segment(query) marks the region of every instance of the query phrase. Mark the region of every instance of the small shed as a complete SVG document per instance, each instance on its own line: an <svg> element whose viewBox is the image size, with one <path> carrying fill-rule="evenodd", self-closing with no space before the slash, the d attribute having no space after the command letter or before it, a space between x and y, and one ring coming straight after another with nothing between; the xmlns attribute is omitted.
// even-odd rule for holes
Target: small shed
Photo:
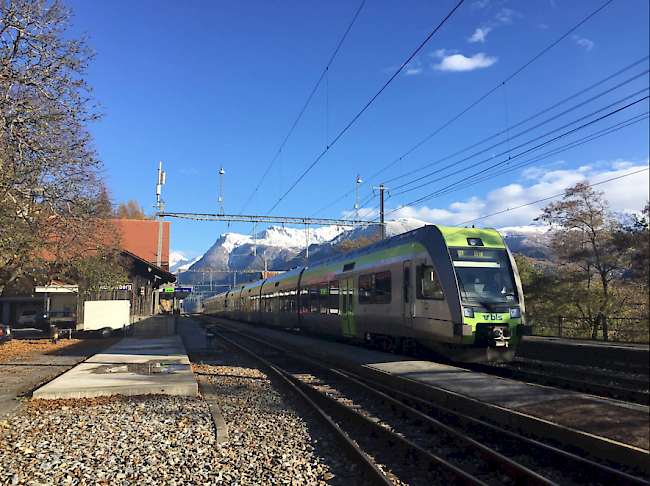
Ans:
<svg viewBox="0 0 650 486"><path fill-rule="evenodd" d="M130 302L130 321L133 323L156 313L155 304L155 290L164 285L172 283L176 280L176 276L128 251L121 252L126 261L125 268L127 275L127 281L111 290L107 288L85 294L80 294L78 286L55 283L45 286L36 287L36 293L45 295L45 310L71 310L77 313L77 322L80 324L84 322L84 303L90 301L108 301L125 300Z"/></svg>

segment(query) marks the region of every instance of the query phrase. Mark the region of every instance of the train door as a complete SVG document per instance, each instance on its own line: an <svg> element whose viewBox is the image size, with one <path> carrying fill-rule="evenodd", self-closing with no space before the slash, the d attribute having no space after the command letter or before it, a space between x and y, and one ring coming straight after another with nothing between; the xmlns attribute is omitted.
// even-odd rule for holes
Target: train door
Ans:
<svg viewBox="0 0 650 486"><path fill-rule="evenodd" d="M273 296L272 299L272 304L273 322L275 326L280 326L280 297L278 292L276 291Z"/></svg>
<svg viewBox="0 0 650 486"><path fill-rule="evenodd" d="M414 306L415 304L414 300L415 296L413 291L411 270L410 261L403 262L403 280L402 303L402 314L405 327L409 328L413 327Z"/></svg>
<svg viewBox="0 0 650 486"><path fill-rule="evenodd" d="M355 302L354 293L354 277L341 278L340 299L340 309L342 324L342 334L348 336L356 336L356 326L354 314L354 300Z"/></svg>

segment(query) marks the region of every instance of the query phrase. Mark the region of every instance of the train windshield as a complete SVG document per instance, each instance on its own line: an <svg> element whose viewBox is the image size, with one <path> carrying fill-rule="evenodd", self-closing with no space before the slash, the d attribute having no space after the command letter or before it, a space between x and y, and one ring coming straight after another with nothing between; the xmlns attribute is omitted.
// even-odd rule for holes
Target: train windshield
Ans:
<svg viewBox="0 0 650 486"><path fill-rule="evenodd" d="M462 301L472 301L491 304L512 303L518 302L517 293L513 274L508 255L505 249L461 248L449 248L452 257L459 284Z"/></svg>

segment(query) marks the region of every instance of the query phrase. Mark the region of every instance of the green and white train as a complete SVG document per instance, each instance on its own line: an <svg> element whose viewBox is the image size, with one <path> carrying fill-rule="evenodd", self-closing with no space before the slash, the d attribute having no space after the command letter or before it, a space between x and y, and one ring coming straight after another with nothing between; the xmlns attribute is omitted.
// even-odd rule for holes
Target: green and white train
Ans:
<svg viewBox="0 0 650 486"><path fill-rule="evenodd" d="M421 228L334 256L309 266L299 267L278 275L241 286L206 300L203 307L205 314L288 329L299 329L373 343L387 350L409 351L418 344L458 362L505 362L513 360L517 343L529 330L524 321L524 299L521 283L513 256L498 233L492 229L458 228L428 225Z"/></svg>

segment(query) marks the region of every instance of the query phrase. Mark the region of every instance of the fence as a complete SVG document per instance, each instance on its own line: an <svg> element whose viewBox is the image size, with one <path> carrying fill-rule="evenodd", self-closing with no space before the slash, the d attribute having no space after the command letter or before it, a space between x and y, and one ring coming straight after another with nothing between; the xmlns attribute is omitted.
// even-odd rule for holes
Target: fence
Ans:
<svg viewBox="0 0 650 486"><path fill-rule="evenodd" d="M619 342L649 343L650 339L650 318L646 316L637 318L612 317L604 319L599 323L595 332L584 318L561 316L534 316L528 315L527 323L533 325L533 335L538 336L601 340L609 340ZM607 335L605 335L602 324L606 325Z"/></svg>

